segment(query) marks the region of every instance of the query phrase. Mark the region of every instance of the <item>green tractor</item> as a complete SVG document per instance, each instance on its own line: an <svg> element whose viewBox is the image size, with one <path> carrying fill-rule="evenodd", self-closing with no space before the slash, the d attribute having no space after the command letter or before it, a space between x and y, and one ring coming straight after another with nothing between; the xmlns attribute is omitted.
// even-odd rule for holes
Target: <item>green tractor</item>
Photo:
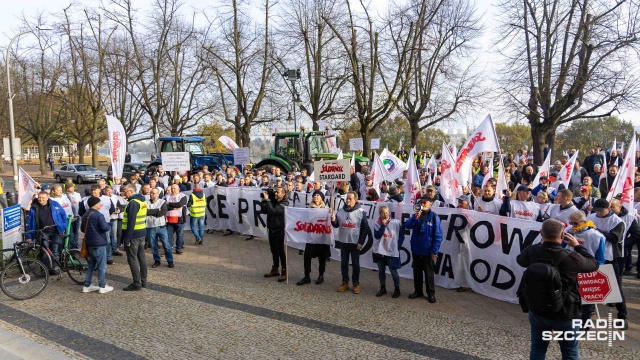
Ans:
<svg viewBox="0 0 640 360"><path fill-rule="evenodd" d="M303 127L301 132L283 132L273 133L275 140L274 146L269 156L261 160L255 167L262 167L267 165L280 167L283 173L296 172L305 168L310 175L313 171L313 162L321 160L332 160L337 158L338 154L330 152L327 138L332 136L326 135L325 131L315 131L305 132ZM360 170L361 166L369 164L369 159L365 157L356 155L355 159L356 171ZM351 154L344 157L350 159Z"/></svg>

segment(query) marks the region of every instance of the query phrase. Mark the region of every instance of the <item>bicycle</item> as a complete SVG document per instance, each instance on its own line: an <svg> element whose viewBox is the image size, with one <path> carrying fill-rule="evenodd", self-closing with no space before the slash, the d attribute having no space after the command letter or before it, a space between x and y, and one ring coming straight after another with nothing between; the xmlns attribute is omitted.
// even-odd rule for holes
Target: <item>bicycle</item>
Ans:
<svg viewBox="0 0 640 360"><path fill-rule="evenodd" d="M28 247L26 252L23 252L23 256L35 259L39 259L46 265L48 269L54 270L54 264L62 270L57 274L52 273L52 275L57 275L60 280L62 276L62 272L66 272L74 283L79 285L83 285L85 280L85 276L88 263L81 260L80 249L69 249L69 242L71 221L75 218L69 216L67 220L67 231L60 235L64 238L62 243L46 240L43 235L45 231L56 226L56 225L47 226L42 229L25 232L24 236L31 233L37 233L34 247ZM44 245L45 242L52 244L62 245L62 249L56 259L53 253L49 247Z"/></svg>
<svg viewBox="0 0 640 360"><path fill-rule="evenodd" d="M25 300L33 298L41 293L47 287L49 279L49 274L48 270L43 263L36 259L31 258L27 258L20 256L21 251L27 248L34 247L34 243L24 242L14 243L12 249L3 249L0 252L14 251L12 257L8 264L5 266L0 274L0 288L8 297L18 300Z"/></svg>

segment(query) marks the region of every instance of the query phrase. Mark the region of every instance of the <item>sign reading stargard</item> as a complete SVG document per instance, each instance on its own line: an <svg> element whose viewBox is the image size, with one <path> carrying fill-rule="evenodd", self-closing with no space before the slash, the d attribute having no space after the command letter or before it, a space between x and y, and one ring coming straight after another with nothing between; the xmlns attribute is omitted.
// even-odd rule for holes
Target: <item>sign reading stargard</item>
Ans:
<svg viewBox="0 0 640 360"><path fill-rule="evenodd" d="M314 164L314 175L316 180L324 182L337 181L350 181L350 159L342 159L339 160L316 161Z"/></svg>
<svg viewBox="0 0 640 360"><path fill-rule="evenodd" d="M2 239L3 249L11 248L14 243L22 241L21 230L21 224L22 220L21 213L21 208L19 204L0 210L1 215L0 218L2 222Z"/></svg>
<svg viewBox="0 0 640 360"><path fill-rule="evenodd" d="M190 165L190 154L187 152L161 152L162 166L163 170L167 172L176 171L180 173L183 173L191 170Z"/></svg>

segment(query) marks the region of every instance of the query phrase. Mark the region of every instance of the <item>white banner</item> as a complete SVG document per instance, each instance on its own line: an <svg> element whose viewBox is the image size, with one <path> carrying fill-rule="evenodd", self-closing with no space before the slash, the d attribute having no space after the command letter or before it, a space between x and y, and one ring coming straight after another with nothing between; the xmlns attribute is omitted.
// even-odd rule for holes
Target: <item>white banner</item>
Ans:
<svg viewBox="0 0 640 360"><path fill-rule="evenodd" d="M435 281L438 286L445 288L469 287L476 292L497 299L514 303L518 302L516 292L524 269L517 264L516 257L525 248L540 241L539 233L541 224L536 222L450 208L432 208L440 217L443 238L435 269L436 274ZM267 238L266 214L261 214L260 188L219 187L204 188L207 201L206 229L219 230L229 229L244 234ZM388 205L392 213L391 217L404 222L414 214L412 204L405 204L361 201L360 203L367 216L371 230L378 219L380 205ZM412 279L410 242L411 232L405 229L405 241L400 251L402 267L399 271L400 277ZM374 236L370 233L361 251L361 266L365 268L377 269L371 254ZM310 200L310 194L293 192L290 196L290 207L305 208ZM318 224L323 215L315 218L308 214L295 217L309 223ZM288 243L295 248L303 249L305 243L299 240ZM334 207L339 208L344 206L344 200L337 196ZM333 258L339 259L337 250L332 248ZM287 223L287 227L296 225ZM292 214L298 211L286 212Z"/></svg>
<svg viewBox="0 0 640 360"><path fill-rule="evenodd" d="M121 122L116 118L112 116L106 116L108 129L109 146L113 177L122 177L126 154L126 148L127 142L126 137L126 133Z"/></svg>
<svg viewBox="0 0 640 360"><path fill-rule="evenodd" d="M285 241L288 243L304 244L308 243L315 244L332 244L332 236L333 230L330 221L330 214L328 208L319 208L295 209L295 211L289 206L285 211Z"/></svg>
<svg viewBox="0 0 640 360"><path fill-rule="evenodd" d="M356 138L354 139L349 139L350 150L353 151L363 150L363 139L361 138Z"/></svg>
<svg viewBox="0 0 640 360"><path fill-rule="evenodd" d="M244 165L249 164L251 163L250 156L250 148L248 147L244 147L240 148L237 148L233 150L234 162L234 164L238 165Z"/></svg>
<svg viewBox="0 0 640 360"><path fill-rule="evenodd" d="M36 193L35 185L35 181L21 168L19 168L18 180L19 184L18 189L18 202L24 210L29 210L33 199L33 197Z"/></svg>
<svg viewBox="0 0 640 360"><path fill-rule="evenodd" d="M190 154L187 152L161 152L161 156L162 166L163 170L167 172L175 171L179 173L183 173L191 170L190 158Z"/></svg>
<svg viewBox="0 0 640 360"><path fill-rule="evenodd" d="M377 149L380 149L380 138L375 138L377 139L371 139L370 144L371 151L372 150Z"/></svg>

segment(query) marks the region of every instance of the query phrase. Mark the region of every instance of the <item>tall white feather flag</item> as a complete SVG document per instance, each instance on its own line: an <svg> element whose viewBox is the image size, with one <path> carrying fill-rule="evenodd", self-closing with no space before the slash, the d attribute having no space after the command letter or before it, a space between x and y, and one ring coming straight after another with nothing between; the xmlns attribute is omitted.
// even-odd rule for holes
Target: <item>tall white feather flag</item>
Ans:
<svg viewBox="0 0 640 360"><path fill-rule="evenodd" d="M508 189L508 185L506 179L505 173L505 169L502 156L501 158L500 156L499 163L499 167L497 180L496 191L496 197L500 197L500 199L503 195L503 190L507 190Z"/></svg>
<svg viewBox="0 0 640 360"><path fill-rule="evenodd" d="M482 152L495 152L499 151L499 146L493 122L491 116L488 114L484 121L478 126L458 152L458 156L455 163L455 171L458 176L458 180L462 185L471 181L472 163L475 155Z"/></svg>
<svg viewBox="0 0 640 360"><path fill-rule="evenodd" d="M352 160L351 158L350 166L355 169L355 151L352 155Z"/></svg>
<svg viewBox="0 0 640 360"><path fill-rule="evenodd" d="M571 155L571 157L563 167L559 174L559 178L562 183L568 188L569 188L569 184L575 165L579 152L580 151L576 151L572 157Z"/></svg>
<svg viewBox="0 0 640 360"><path fill-rule="evenodd" d="M404 199L404 204L410 204L414 203L415 199L416 192L419 192L420 188L419 175L417 167L415 163L412 159L414 159L415 151L415 146L411 150L409 159L408 164L408 169L407 179L404 185L405 190Z"/></svg>
<svg viewBox="0 0 640 360"><path fill-rule="evenodd" d="M634 188L635 166L635 150L630 147L624 160L623 165L618 172L614 180L613 185L609 190L606 198L609 202L615 195L622 194L621 199L622 205L626 207L633 214L634 202ZM635 133L633 138L631 143L635 143Z"/></svg>
<svg viewBox="0 0 640 360"><path fill-rule="evenodd" d="M440 193L446 204L450 204L457 205L457 198L461 192L461 188L458 181L458 177L456 176L454 159L448 148L447 144L443 142L442 146L441 175L441 180Z"/></svg>
<svg viewBox="0 0 640 360"><path fill-rule="evenodd" d="M539 185L539 183L540 177L545 176L549 176L550 171L551 153L552 151L550 150L547 155L542 166L540 167L538 172L532 183L532 188L534 188Z"/></svg>
<svg viewBox="0 0 640 360"><path fill-rule="evenodd" d="M612 151L617 150L617 145L616 138L614 138L613 144L611 150Z"/></svg>

